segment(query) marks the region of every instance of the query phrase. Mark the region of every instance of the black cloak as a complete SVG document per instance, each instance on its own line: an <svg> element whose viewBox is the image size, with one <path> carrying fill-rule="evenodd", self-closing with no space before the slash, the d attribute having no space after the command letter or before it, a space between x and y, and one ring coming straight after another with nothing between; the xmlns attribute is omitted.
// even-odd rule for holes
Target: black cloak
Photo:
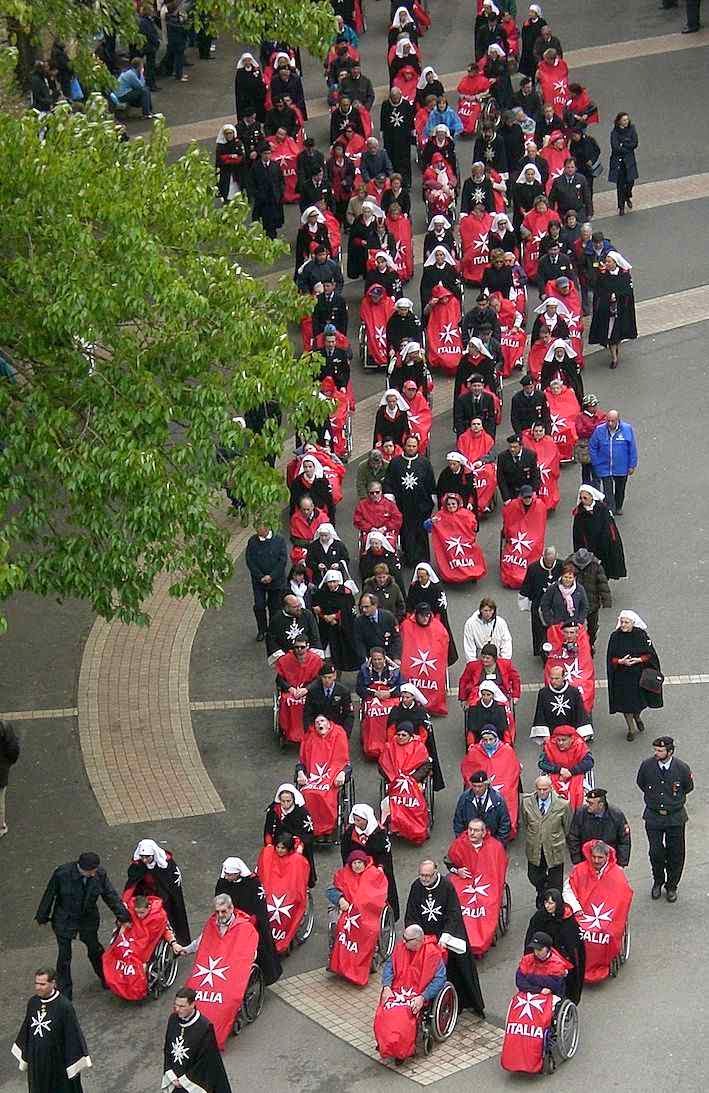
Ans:
<svg viewBox="0 0 709 1093"><path fill-rule="evenodd" d="M431 464L427 458L419 455L413 457L402 456L392 459L387 470L384 482L384 492L392 495L403 517L403 525L401 531L401 548L404 561L409 565L429 560L429 546L428 533L423 527L423 522L431 517L434 505L433 501L436 485Z"/></svg>
<svg viewBox="0 0 709 1093"><path fill-rule="evenodd" d="M449 623L447 612L447 599L445 591L441 583L435 584L431 582L424 588L417 581L412 580L406 597L406 609L408 613L413 612L418 604L425 603L429 605L434 615L438 617L445 627L449 637L448 658L448 665L452 666L460 659Z"/></svg>
<svg viewBox="0 0 709 1093"><path fill-rule="evenodd" d="M561 894L558 890L550 890L544 893L544 897L554 895L560 913L549 914L543 906L532 915L527 930L525 941L525 949L529 946L532 936L540 931L549 935L555 948L573 964L573 969L568 972L566 979L566 997L575 1003L579 1003L582 994L586 959L585 948L577 921L563 901Z"/></svg>
<svg viewBox="0 0 709 1093"><path fill-rule="evenodd" d="M282 833L288 833L298 837L303 844L303 852L309 863L310 867L309 887L313 888L317 882L317 875L315 866L313 825L312 820L305 806L295 805L287 815L280 815L280 807L273 801L266 811L264 830L264 839L269 835L274 844Z"/></svg>
<svg viewBox="0 0 709 1093"><path fill-rule="evenodd" d="M574 552L584 546L599 559L609 579L621 579L627 576L623 545L614 517L604 502L596 500L592 509L588 510L580 504L574 509L573 530L573 540Z"/></svg>
<svg viewBox="0 0 709 1093"><path fill-rule="evenodd" d="M640 679L643 669L650 668L660 671L660 663L657 653L647 632L636 625L629 633L617 629L610 634L607 651L609 713L628 713L639 714L646 708L661 708L663 704L663 696L646 690L640 687ZM619 667L613 663L614 658L621 658L627 655L646 658L642 663L628 667Z"/></svg>
<svg viewBox="0 0 709 1093"><path fill-rule="evenodd" d="M411 886L405 914L405 925L417 924L421 926L425 933L440 938L444 931L466 943L466 951L462 955L448 951L447 977L456 989L461 1009L470 1008L484 1018L484 1004L474 960L468 944L459 899L453 886L448 878L441 876L434 887L426 888L417 878Z"/></svg>
<svg viewBox="0 0 709 1093"><path fill-rule="evenodd" d="M478 512L477 492L473 474L463 469L458 473L453 472L447 464L438 477L436 490L438 499L439 509L442 508L442 501L444 496L449 493L459 496L465 506L470 508L477 516Z"/></svg>
<svg viewBox="0 0 709 1093"><path fill-rule="evenodd" d="M316 614L320 634L321 646L325 651L329 645L329 656L338 671L357 671L361 663L355 648L354 635L354 600L351 592L341 585L334 592L324 586L313 593L312 601L313 609L319 608L323 615L339 614L339 622L332 625Z"/></svg>
<svg viewBox="0 0 709 1093"><path fill-rule="evenodd" d="M268 915L264 890L258 877L252 873L236 882L230 881L220 877L215 885L215 896L223 893L228 895L232 900L234 907L255 918L259 936L259 942L256 960L263 974L266 986L276 982L282 974L281 960L276 950Z"/></svg>
<svg viewBox="0 0 709 1093"><path fill-rule="evenodd" d="M493 701L491 708L484 707L480 702L466 708L465 715L465 732L473 734L476 744L480 742L481 732L484 726L491 725L495 728L501 741L508 728L508 723L505 709L501 703Z"/></svg>
<svg viewBox="0 0 709 1093"><path fill-rule="evenodd" d="M375 864L381 867L387 878L388 884L388 893L387 900L393 912L395 920L399 920L400 910L398 892L395 877L391 841L386 831L379 826L368 836L365 836L355 828L354 824L348 824L343 831L340 846L342 860L344 864L350 852L359 849L365 850L372 858Z"/></svg>
<svg viewBox="0 0 709 1093"><path fill-rule="evenodd" d="M410 431L410 425L407 411L397 409L394 417L389 416L386 406L379 406L375 416L373 443L376 444L379 440L392 439L398 446L403 447L404 442Z"/></svg>
<svg viewBox="0 0 709 1093"><path fill-rule="evenodd" d="M156 865L151 869L141 861L132 861L128 867L126 887L133 887L135 895L153 894L160 897L177 941L181 946L190 945L191 937L184 898L181 872L171 854L167 851L167 866L162 869Z"/></svg>
<svg viewBox="0 0 709 1093"><path fill-rule="evenodd" d="M28 1087L31 1093L82 1093L81 1071L91 1066L86 1042L71 1002L56 991L47 1001L35 995L28 1002L25 1016L11 1051L21 1068L27 1071Z"/></svg>
<svg viewBox="0 0 709 1093"><path fill-rule="evenodd" d="M460 291L461 283L455 267L447 263L440 267L434 264L423 268L420 285L421 312L431 300L434 287L441 285L448 289L455 296L460 297Z"/></svg>
<svg viewBox="0 0 709 1093"><path fill-rule="evenodd" d="M594 286L593 301L593 315L589 332L589 344L606 346L618 344L623 340L633 340L637 338L637 331L633 285L630 272L621 270L616 274L598 272Z"/></svg>
<svg viewBox="0 0 709 1093"><path fill-rule="evenodd" d="M184 1022L173 1012L167 1022L164 1051L164 1062L163 1093L168 1093L179 1088L174 1083L174 1078L187 1077L192 1084L190 1088L202 1089L207 1093L231 1093L231 1088L217 1044L213 1024L196 1009L194 1015Z"/></svg>

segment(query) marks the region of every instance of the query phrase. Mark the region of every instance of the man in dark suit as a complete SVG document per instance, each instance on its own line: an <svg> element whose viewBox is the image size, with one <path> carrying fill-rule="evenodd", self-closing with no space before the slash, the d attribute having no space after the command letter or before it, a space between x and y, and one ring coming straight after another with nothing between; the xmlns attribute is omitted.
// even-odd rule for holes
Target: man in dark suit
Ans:
<svg viewBox="0 0 709 1093"><path fill-rule="evenodd" d="M685 806L687 796L694 788L692 773L688 765L675 757L674 739L669 736L660 736L653 741L654 757L642 761L637 776L637 785L643 793L645 806L643 815L649 847L649 856L653 877L651 896L653 900L659 899L664 885L668 902L676 902L678 885L682 875L685 858L685 827L689 817Z"/></svg>
<svg viewBox="0 0 709 1093"><path fill-rule="evenodd" d="M100 896L120 923L131 923L130 915L110 881L95 852L83 852L76 861L59 866L51 876L35 916L37 923L43 925L50 921L57 940L58 949L57 968L57 986L65 997L72 999L71 959L72 955L72 941L77 935L86 946L89 959L98 978L104 983L102 964L103 948L98 939L100 919L97 903Z"/></svg>
<svg viewBox="0 0 709 1093"><path fill-rule="evenodd" d="M484 390L483 377L475 372L469 379L463 395L455 400L454 411L454 426L457 437L461 436L469 427L472 420L477 417L481 420L485 431L494 439L496 434L495 407L492 395Z"/></svg>
<svg viewBox="0 0 709 1093"><path fill-rule="evenodd" d="M347 334L348 320L348 307L343 295L337 291L336 283L330 274L330 278L323 281L323 292L318 295L312 315L313 329L314 338L322 333L327 325L333 324L341 334Z"/></svg>
<svg viewBox="0 0 709 1093"><path fill-rule="evenodd" d="M540 487L540 476L536 454L528 449L523 449L520 434L513 434L507 437L508 450L499 454L497 461L497 471L498 487L504 503L519 496L523 486L529 487L534 491L538 491Z"/></svg>
<svg viewBox="0 0 709 1093"><path fill-rule="evenodd" d="M362 665L368 659L371 649L377 647L383 649L388 657L398 664L401 658L401 639L394 615L390 612L379 607L377 598L369 593L363 593L359 600L360 614L355 621L354 632L356 650Z"/></svg>
<svg viewBox="0 0 709 1093"><path fill-rule="evenodd" d="M258 147L258 157L252 166L253 212L253 221L259 220L265 232L270 238L275 239L279 228L284 226L283 200L285 189L284 177L280 164L271 161L271 145L264 143Z"/></svg>
<svg viewBox="0 0 709 1093"><path fill-rule="evenodd" d="M549 195L549 205L556 210L562 220L569 209L576 211L580 221L585 222L590 219L592 212L592 203L587 180L577 169L576 160L572 157L568 157L565 162L563 172L554 180Z"/></svg>
<svg viewBox="0 0 709 1093"><path fill-rule="evenodd" d="M538 268L538 285L540 293L543 293L545 285L549 282L563 276L573 280L575 276L575 272L573 262L570 256L562 251L559 242L553 242L549 247L546 253L540 258Z"/></svg>
<svg viewBox="0 0 709 1093"><path fill-rule="evenodd" d="M343 728L349 737L352 731L354 720L351 692L342 684L337 681L337 672L330 660L324 660L317 679L308 686L303 715L303 723L306 730L313 724L317 715L323 715Z"/></svg>

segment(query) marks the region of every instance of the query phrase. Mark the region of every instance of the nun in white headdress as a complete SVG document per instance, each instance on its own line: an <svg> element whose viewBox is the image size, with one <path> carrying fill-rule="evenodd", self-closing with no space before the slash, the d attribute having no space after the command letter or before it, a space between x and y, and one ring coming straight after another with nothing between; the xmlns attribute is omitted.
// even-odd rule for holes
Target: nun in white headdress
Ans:
<svg viewBox="0 0 709 1093"><path fill-rule="evenodd" d="M319 585L328 570L338 570L345 581L349 576L349 568L350 556L347 548L338 535L332 523L323 523L318 528L306 555L306 563L308 570L312 573L315 584Z"/></svg>
<svg viewBox="0 0 709 1093"><path fill-rule="evenodd" d="M379 822L372 807L365 803L358 803L352 806L341 840L340 847L343 864L352 851L363 850L372 857L374 864L379 866L387 877L388 885L387 901L392 909L395 921L399 919L400 911L399 900L394 871L391 842L387 833Z"/></svg>
<svg viewBox="0 0 709 1093"><path fill-rule="evenodd" d="M351 588L352 582L345 582L340 568L327 570L312 597L312 610L316 617L320 634L321 644L326 656L338 671L356 671L360 665L360 659L356 653L354 636L355 602Z"/></svg>
<svg viewBox="0 0 709 1093"><path fill-rule="evenodd" d="M479 684L477 701L471 703L467 708L465 714L465 727L467 743L479 743L482 730L485 726L492 725L497 732L499 739L510 743L508 715L507 714L508 700L497 684L490 680L484 680Z"/></svg>
<svg viewBox="0 0 709 1093"><path fill-rule="evenodd" d="M217 173L217 188L225 205L241 192L242 173L246 167L243 144L238 138L235 125L227 123L221 127L216 139L215 160L215 166Z"/></svg>
<svg viewBox="0 0 709 1093"><path fill-rule="evenodd" d="M215 887L215 895L226 894L231 898L235 908L254 918L259 935L259 942L256 960L263 974L266 985L276 982L282 973L282 965L273 940L264 890L259 879L240 857L229 857L224 860L219 878Z"/></svg>
<svg viewBox="0 0 709 1093"><path fill-rule="evenodd" d="M578 491L578 503L573 512L574 517L572 530L574 552L583 546L597 557L602 564L608 578L616 580L627 576L623 544L615 520L606 503L604 494L591 485L583 484Z"/></svg>
<svg viewBox="0 0 709 1093"><path fill-rule="evenodd" d="M406 600L406 607L407 613L413 613L420 603L426 603L431 609L434 615L439 618L447 630L449 638L448 655L448 666L456 663L459 657L447 615L447 597L439 578L432 566L427 562L421 561L415 564Z"/></svg>
<svg viewBox="0 0 709 1093"><path fill-rule="evenodd" d="M537 62L534 52L534 47L546 22L540 5L536 3L529 4L528 15L521 27L521 51L519 65L519 71L524 75L534 78L536 72Z"/></svg>
<svg viewBox="0 0 709 1093"><path fill-rule="evenodd" d="M442 245L435 245L425 262L420 286L421 309L422 313L430 301L434 287L442 285L455 295L460 296L462 283L458 271L455 259L448 249Z"/></svg>
<svg viewBox="0 0 709 1093"><path fill-rule="evenodd" d="M265 120L265 107L266 89L261 68L255 57L249 52L244 52L237 63L235 77L235 92L236 114L240 121L251 114L255 115L258 122L262 124Z"/></svg>
<svg viewBox="0 0 709 1093"><path fill-rule="evenodd" d="M302 456L296 473L290 485L290 515L294 513L302 496L310 496L317 508L328 512L332 523L335 518L335 505L329 483L325 476L322 464L316 456L309 452L305 452Z"/></svg>
<svg viewBox="0 0 709 1093"><path fill-rule="evenodd" d="M609 350L611 370L618 367L620 356L620 343L625 340L637 339L637 328L631 264L618 251L610 251L597 273L593 296L593 313L589 334L589 344L606 346Z"/></svg>
<svg viewBox="0 0 709 1093"><path fill-rule="evenodd" d="M126 887L124 896L150 895L157 896L161 899L177 941L182 946L189 945L191 938L182 885L182 874L171 853L151 839L143 839L136 846L131 863L128 868Z"/></svg>
<svg viewBox="0 0 709 1093"><path fill-rule="evenodd" d="M395 727L402 722L410 722L418 733L422 735L430 756L432 764L433 788L437 792L445 788L445 784L437 752L437 748L433 726L427 710L428 702L422 692L411 681L401 685L400 691L399 706L393 708L390 714L390 725Z"/></svg>
<svg viewBox="0 0 709 1093"><path fill-rule="evenodd" d="M661 708L663 704L661 679L656 680L653 687L641 686L641 678L644 670L649 669L659 674L661 669L658 656L648 633L646 622L633 610L622 610L618 617L616 628L610 635L607 652L607 666L609 709L610 713L623 713L627 727L627 739L631 742L636 732L643 732L645 728L640 715L646 707Z"/></svg>

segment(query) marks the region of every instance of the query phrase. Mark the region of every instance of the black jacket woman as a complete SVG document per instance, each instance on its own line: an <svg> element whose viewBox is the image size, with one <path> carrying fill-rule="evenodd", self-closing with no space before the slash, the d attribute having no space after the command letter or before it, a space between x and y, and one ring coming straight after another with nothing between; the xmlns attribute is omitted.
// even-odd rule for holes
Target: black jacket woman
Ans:
<svg viewBox="0 0 709 1093"><path fill-rule="evenodd" d="M566 979L566 997L575 1003L579 1003L583 987L585 964L585 949L578 924L570 908L564 903L561 892L555 889L549 889L544 892L542 905L532 916L529 923L525 940L525 950L529 946L532 936L541 930L552 938L554 947L574 965Z"/></svg>
<svg viewBox="0 0 709 1093"><path fill-rule="evenodd" d="M607 652L608 692L610 713L623 713L627 724L627 740L632 741L636 731L643 732L645 728L640 716L645 708L661 708L663 704L662 692L645 689L641 685L642 672L647 668L660 672L660 662L643 620L633 610L622 610L619 615L616 628L610 635Z"/></svg>
<svg viewBox="0 0 709 1093"><path fill-rule="evenodd" d="M611 151L608 176L610 182L616 183L619 216L625 214L625 206L632 210L632 193L635 180L639 177L635 153L638 143L637 133L627 113L621 112L616 116L610 135L610 143Z"/></svg>
<svg viewBox="0 0 709 1093"><path fill-rule="evenodd" d="M582 485L579 490L577 507L573 510L573 542L574 550L584 547L597 557L601 561L607 577L612 580L622 579L627 575L622 541L613 516L605 502L604 494L590 485Z"/></svg>

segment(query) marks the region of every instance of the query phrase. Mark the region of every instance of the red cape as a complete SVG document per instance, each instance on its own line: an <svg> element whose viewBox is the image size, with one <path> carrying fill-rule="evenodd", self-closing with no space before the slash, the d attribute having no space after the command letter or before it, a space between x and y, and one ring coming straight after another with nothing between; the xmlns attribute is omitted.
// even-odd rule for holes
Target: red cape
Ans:
<svg viewBox="0 0 709 1093"><path fill-rule="evenodd" d="M572 743L566 751L561 750L555 740L553 733L558 731L562 727L558 726L553 732L551 737L543 741L543 751L549 761L559 766L572 767L578 764L589 752L588 747L572 726L563 726L572 738ZM572 775L569 780L562 779L560 774L555 773L550 775L554 790L561 797L569 801L572 811L580 807L584 801L584 774Z"/></svg>
<svg viewBox="0 0 709 1093"><path fill-rule="evenodd" d="M369 979L373 954L378 940L382 912L387 900L388 888L387 878L380 867L373 864L370 859L370 863L361 874L355 874L350 867L343 866L334 873L333 884L352 906L349 911L341 913L335 928L335 938L328 966L330 971L359 986L365 986Z"/></svg>
<svg viewBox="0 0 709 1093"><path fill-rule="evenodd" d="M486 833L481 848L477 851L471 844L466 831L453 841L448 850L447 857L455 868L466 867L471 875L470 879L451 873L448 878L458 894L470 949L475 956L483 956L494 942L503 895L508 863L507 855L502 845L498 840Z"/></svg>
<svg viewBox="0 0 709 1093"><path fill-rule="evenodd" d="M468 429L458 437L456 443L457 450L463 454L473 466L490 452L494 445L494 439L484 429L478 434L474 434ZM478 498L479 506L481 500Z"/></svg>
<svg viewBox="0 0 709 1093"><path fill-rule="evenodd" d="M538 1073L542 1071L544 1055L544 1034L551 1024L554 1004L554 995L535 994L524 991L514 994L509 1006L505 1023L505 1033L500 1061L501 1067L509 1072Z"/></svg>
<svg viewBox="0 0 709 1093"><path fill-rule="evenodd" d="M368 534L371 530L400 531L403 521L402 514L394 502L383 496L378 503L367 497L358 502L353 513L353 526L364 535Z"/></svg>
<svg viewBox="0 0 709 1093"><path fill-rule="evenodd" d="M415 953L410 952L403 941L398 941L392 956L393 973L392 988L394 995L388 1002L379 1004L374 1019L374 1034L380 1055L384 1058L406 1059L414 1054L418 1022L410 1007L410 1002L413 997L422 993L433 978L443 958L443 952L434 937L427 936L421 948Z"/></svg>
<svg viewBox="0 0 709 1093"><path fill-rule="evenodd" d="M463 254L462 265L462 274L466 283L480 284L485 270L489 264L489 251L488 236L492 223L492 214L485 212L481 217L471 213L461 219L459 229Z"/></svg>
<svg viewBox="0 0 709 1093"><path fill-rule="evenodd" d="M503 368L502 372L503 378L508 378L516 367L522 365L526 343L526 333L522 327L511 327L501 333L501 348L503 359Z"/></svg>
<svg viewBox="0 0 709 1093"><path fill-rule="evenodd" d="M397 272L402 283L406 283L413 277L414 271L413 235L411 220L405 214L395 218L387 216L387 226L395 240L396 250L393 257Z"/></svg>
<svg viewBox="0 0 709 1093"><path fill-rule="evenodd" d="M558 149L550 144L545 147L541 150L540 155L547 163L549 171L545 188L548 195L555 179L563 173L564 162L570 155L567 143L562 149Z"/></svg>
<svg viewBox="0 0 709 1093"><path fill-rule="evenodd" d="M473 100L470 96L478 95L490 89L492 81L479 73L472 76L466 74L457 86L458 100L457 112L463 125L463 132L471 136L475 134L482 108L481 103Z"/></svg>
<svg viewBox="0 0 709 1093"><path fill-rule="evenodd" d="M322 666L322 659L308 649L301 665L292 650L279 657L276 666L277 673L292 687L305 687L316 678ZM290 742L301 742L304 733L303 716L305 698L295 698L286 692L279 692L279 725L284 737Z"/></svg>
<svg viewBox="0 0 709 1093"><path fill-rule="evenodd" d="M546 638L552 646L552 651L545 663L544 676L545 682L548 686L550 670L554 666L559 665L563 667L566 680L581 691L586 710L591 713L595 700L595 670L588 633L585 627L579 627L576 655L563 650L563 637L560 625L548 627Z"/></svg>
<svg viewBox="0 0 709 1093"><path fill-rule="evenodd" d="M424 455L428 450L432 421L432 409L420 389L409 404L408 417L410 428L410 435L419 437L419 449Z"/></svg>
<svg viewBox="0 0 709 1093"><path fill-rule="evenodd" d="M402 93L403 98L413 104L416 96L419 73L413 65L408 64L399 69L392 82L392 86L400 89Z"/></svg>
<svg viewBox="0 0 709 1093"><path fill-rule="evenodd" d="M549 409L551 420L551 435L558 448L561 461L565 462L573 460L573 449L577 439L576 431L574 422L580 410L579 403L572 389L565 386L557 396L548 387L544 393Z"/></svg>
<svg viewBox="0 0 709 1093"><path fill-rule="evenodd" d="M533 208L523 217L522 224L531 234L531 238L525 238L523 245L523 264L524 272L530 280L535 280L538 272L539 253L541 241L548 229L549 224L553 221L560 223L560 219L557 213L551 210L540 212Z"/></svg>
<svg viewBox="0 0 709 1093"><path fill-rule="evenodd" d="M299 142L288 136L280 143L275 134L266 138L272 149L272 161L278 162L282 170L285 184L283 203L290 204L298 202L299 196L297 189L297 158L304 147L302 140Z"/></svg>
<svg viewBox="0 0 709 1093"><path fill-rule="evenodd" d="M547 519L547 510L543 500L535 496L529 508L525 508L521 499L516 498L506 503L503 508L502 537L503 541L500 562L500 578L503 586L519 590L524 580L528 565L539 559L543 553Z"/></svg>
<svg viewBox="0 0 709 1093"><path fill-rule="evenodd" d="M544 103L552 103L558 116L562 116L571 98L569 91L568 82L569 69L567 63L560 58L553 64L549 64L542 59L537 67L536 77L539 82Z"/></svg>
<svg viewBox="0 0 709 1093"><path fill-rule="evenodd" d="M477 700L478 688L479 684L484 677L484 668L481 660L474 660L467 663L459 681L458 690L458 697L461 702L469 703ZM498 658L497 664L498 674L498 686L509 699L518 700L521 695L521 680L518 670L511 660L504 658Z"/></svg>
<svg viewBox="0 0 709 1093"><path fill-rule="evenodd" d="M337 818L337 807L339 787L335 785L335 779L345 768L349 762L349 750L347 734L340 726L333 723L329 732L324 737L313 729L306 734L301 743L300 758L308 776L308 781L301 789L313 823L315 836L329 834L334 829Z"/></svg>
<svg viewBox="0 0 709 1093"><path fill-rule="evenodd" d="M386 328L389 320L395 309L394 301L386 293L377 304L372 299L368 292L361 301L360 308L360 319L365 328L367 336L367 352L370 362L383 368L388 362Z"/></svg>
<svg viewBox="0 0 709 1093"><path fill-rule="evenodd" d="M462 337L460 329L461 307L459 299L443 286L436 286L433 290L431 300L433 304L428 316L426 330L428 363L433 368L439 368L446 374L451 375L455 374L463 352Z"/></svg>
<svg viewBox="0 0 709 1093"><path fill-rule="evenodd" d="M558 505L560 498L559 491L560 461L558 447L550 436L546 435L538 442L534 440L531 434L531 430L527 430L522 434L523 446L536 453L541 479L541 486L537 494L544 502L548 511L554 511Z"/></svg>
<svg viewBox="0 0 709 1093"><path fill-rule="evenodd" d="M411 742L402 746L392 739L386 744L379 757L379 764L387 779L390 814L389 830L417 846L421 844L429 837L429 822L428 811L422 787L411 774L430 758L428 750L420 738L414 738Z"/></svg>
<svg viewBox="0 0 709 1093"><path fill-rule="evenodd" d="M445 628L438 618L432 617L430 624L424 627L420 626L413 617L406 617L400 626L402 645L401 671L403 676L421 690L428 701L428 713L445 716L447 712L446 682L447 674L449 636Z"/></svg>
<svg viewBox="0 0 709 1093"><path fill-rule="evenodd" d="M378 760L386 743L390 711L399 705L398 697L380 698L373 696L364 699L361 704L360 711L360 740L363 753L368 758ZM387 684L382 684L382 689L388 689Z"/></svg>
<svg viewBox="0 0 709 1093"><path fill-rule="evenodd" d="M487 755L481 743L470 746L460 768L464 783L468 787L468 780L475 770L484 770L490 777L491 787L501 794L507 805L512 827L511 837L515 838L518 830L519 818L519 786L521 765L511 744L502 742L493 756Z"/></svg>
<svg viewBox="0 0 709 1093"><path fill-rule="evenodd" d="M483 553L476 540L477 520L471 510L459 508L456 512L450 512L443 508L432 517L433 526L431 535L434 557L434 565L442 580L451 583L460 583L480 579L486 575L487 567Z"/></svg>
<svg viewBox="0 0 709 1093"><path fill-rule="evenodd" d="M139 918L135 912L134 898L124 893L123 901L131 916L131 923L125 926L103 953L102 962L105 982L113 993L127 1000L138 1001L147 995L147 978L144 966L150 959L158 943L170 926L161 900L154 896L148 896L149 910L145 918Z"/></svg>
<svg viewBox="0 0 709 1093"><path fill-rule="evenodd" d="M597 874L590 861L590 851L593 840L583 846L584 861L574 866L569 878L569 883L583 909L577 918L586 950L585 982L595 982L608 977L612 960L620 951L622 939L633 898L633 891L622 868L617 865L614 847L609 848L609 861L601 876Z"/></svg>
<svg viewBox="0 0 709 1093"><path fill-rule="evenodd" d="M185 986L196 990L198 1010L213 1023L219 1049L223 1050L241 1006L259 943L259 934L250 917L235 909L234 914L235 920L223 937L219 935L215 914L211 915L205 924L195 958L194 968Z"/></svg>
<svg viewBox="0 0 709 1093"><path fill-rule="evenodd" d="M266 894L266 902L271 931L277 952L283 953L288 950L305 912L307 903L310 868L307 858L301 853L294 851L283 856L278 855L273 845L268 845L261 850L257 862L256 871Z"/></svg>

